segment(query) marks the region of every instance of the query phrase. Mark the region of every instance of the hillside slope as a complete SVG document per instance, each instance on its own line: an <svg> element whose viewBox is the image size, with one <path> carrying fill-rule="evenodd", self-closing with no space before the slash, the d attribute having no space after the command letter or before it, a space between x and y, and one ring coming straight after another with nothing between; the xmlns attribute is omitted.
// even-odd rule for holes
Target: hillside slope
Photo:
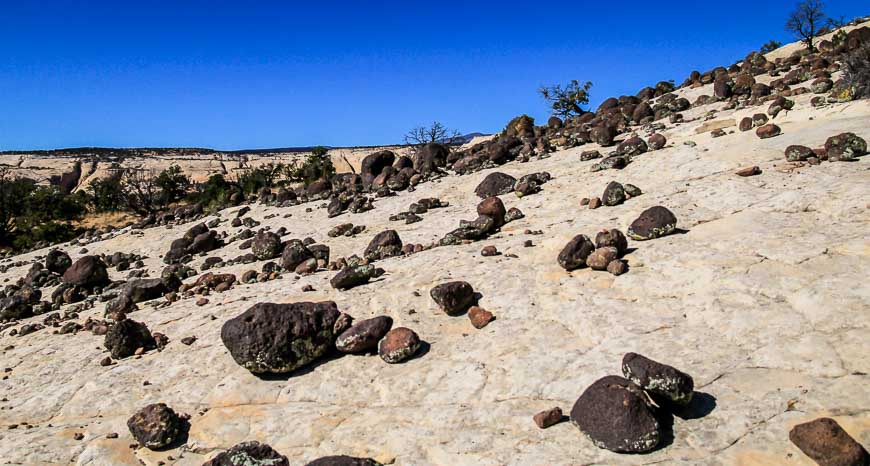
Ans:
<svg viewBox="0 0 870 466"><path fill-rule="evenodd" d="M665 125L666 147L640 155L622 170L589 171L598 160L580 161L581 151L606 149L593 144L554 152L547 157L420 184L415 191L375 200L375 210L328 219L323 202L287 207L253 205L246 215L274 231L285 226L291 238L311 238L330 247L332 257L361 254L375 233L395 228L404 243L431 244L476 214L475 186L493 171L519 176L546 170L553 178L530 196L502 195L503 203L526 214L483 241L434 248L377 262L387 274L366 285L339 292L328 284L335 271L237 285L198 306L194 296L158 308L146 302L128 316L169 337L167 347L103 367L103 338L87 331L55 335L50 327L21 337L0 331L0 366L10 368L0 386L0 464L158 464L197 465L241 441L264 441L298 465L329 453L362 456L397 465L718 464L814 464L788 440L793 425L823 416L834 417L857 441L870 446L870 339L870 291L865 277L870 276L870 156L851 163L788 163L783 150L794 143L817 148L836 133L851 132L870 141L870 101L812 107L808 93L792 97L796 106L773 119L783 134L766 140L736 129L736 122L767 107L727 110L722 103L687 109L684 123ZM326 360L288 377L256 377L235 363L220 340L221 325L258 302L331 301L358 320L384 314L417 332L428 345L424 353L403 364L387 364L378 357L349 355ZM670 364L694 376L697 405L692 415L674 418L673 438L648 455L621 455L597 447L567 421L541 431L532 421L533 414L558 405L567 413L583 390L602 376L621 373L620 360L630 350ZM566 272L555 259L570 238L612 227L624 230L643 210L658 204L675 213L680 233L649 241L629 240L628 273L618 276L586 269ZM124 423L138 408L159 401L191 416L189 437L183 447L163 452L129 448L134 441ZM151 277L159 277L170 243L198 221L184 225L130 231L87 245L88 254L140 254ZM479 304L497 316L485 329L475 329L466 317L444 315L428 294L433 285L452 280L467 280L482 296ZM644 193L617 206L588 209L579 199L598 196L611 180L637 185ZM449 201L449 207L429 210L417 224L388 220L421 198ZM16 257L0 280L16 281L47 249ZM328 230L343 222L365 225L366 231L354 237L327 237ZM215 271L237 275L263 266L263 262L218 267ZM237 234L229 222L240 208L222 211L216 231ZM245 253L232 243L209 254L228 260ZM710 84L676 91L690 100L713 91ZM103 318L103 302L76 319ZM761 175L740 178L736 170L758 165ZM482 246L495 245L503 255L481 257ZM75 261L82 246L64 246ZM719 127L729 133L715 139L708 130ZM199 270L206 258L196 255L190 265ZM110 269L111 279L126 279L126 273ZM179 342L190 335L198 339L189 346ZM715 120L703 120L709 110L717 110ZM42 315L18 323L42 322Z"/></svg>

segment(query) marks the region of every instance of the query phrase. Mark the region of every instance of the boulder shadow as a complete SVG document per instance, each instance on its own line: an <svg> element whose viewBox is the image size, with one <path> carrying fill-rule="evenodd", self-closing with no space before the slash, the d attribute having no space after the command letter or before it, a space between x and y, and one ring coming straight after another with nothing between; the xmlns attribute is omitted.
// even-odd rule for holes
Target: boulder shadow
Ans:
<svg viewBox="0 0 870 466"><path fill-rule="evenodd" d="M395 365L400 365L421 358L428 353L431 349L430 343L421 340L419 349L414 355L403 361L392 364Z"/></svg>
<svg viewBox="0 0 870 466"><path fill-rule="evenodd" d="M695 391L690 402L687 406L674 406L671 410L674 415L684 420L690 420L702 418L711 413L717 406L716 398L709 393Z"/></svg>
<svg viewBox="0 0 870 466"><path fill-rule="evenodd" d="M250 373L255 377L264 381L286 381L292 378L300 377L310 373L322 365L341 358L346 355L337 351L330 351L313 362L303 367L293 371L285 373Z"/></svg>

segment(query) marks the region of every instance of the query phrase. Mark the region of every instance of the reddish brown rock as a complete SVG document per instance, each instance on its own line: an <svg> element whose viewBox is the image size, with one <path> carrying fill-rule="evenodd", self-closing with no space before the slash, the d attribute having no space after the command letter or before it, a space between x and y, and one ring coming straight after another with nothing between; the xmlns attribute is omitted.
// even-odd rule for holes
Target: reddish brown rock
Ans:
<svg viewBox="0 0 870 466"><path fill-rule="evenodd" d="M540 429L545 429L562 421L563 413L560 407L556 407L551 409L539 412L533 418L534 422Z"/></svg>
<svg viewBox="0 0 870 466"><path fill-rule="evenodd" d="M865 466L870 464L870 458L867 451L846 432L835 420L828 418L820 418L809 422L796 425L789 433L790 440L805 454L821 466Z"/></svg>
<svg viewBox="0 0 870 466"><path fill-rule="evenodd" d="M472 324L475 328L480 329L484 327L490 323L495 318L492 313L478 306L472 306L468 311L468 315L470 320Z"/></svg>

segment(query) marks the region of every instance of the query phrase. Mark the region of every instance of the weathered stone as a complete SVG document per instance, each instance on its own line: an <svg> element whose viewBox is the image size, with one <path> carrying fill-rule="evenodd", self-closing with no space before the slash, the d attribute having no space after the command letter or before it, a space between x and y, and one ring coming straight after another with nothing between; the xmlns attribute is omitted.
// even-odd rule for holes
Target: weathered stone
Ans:
<svg viewBox="0 0 870 466"><path fill-rule="evenodd" d="M693 397L694 383L692 377L671 366L660 363L635 353L626 353L622 361L622 371L624 376L648 392L678 405L687 405Z"/></svg>
<svg viewBox="0 0 870 466"><path fill-rule="evenodd" d="M812 421L794 426L789 434L789 439L806 455L821 466L865 466L870 464L870 456L863 446L850 436L833 418L820 418Z"/></svg>
<svg viewBox="0 0 870 466"><path fill-rule="evenodd" d="M615 181L611 181L606 187L601 197L602 203L606 206L615 206L623 203L626 199L626 194L623 185Z"/></svg>
<svg viewBox="0 0 870 466"><path fill-rule="evenodd" d="M99 287L107 285L109 281L106 264L98 257L94 256L83 256L70 266L63 274L63 282L68 285L89 288Z"/></svg>
<svg viewBox="0 0 870 466"><path fill-rule="evenodd" d="M492 218L494 223L494 228L500 228L505 222L506 209L503 203L499 197L489 197L480 202L477 206L477 211L478 215L483 215Z"/></svg>
<svg viewBox="0 0 870 466"><path fill-rule="evenodd" d="M516 182L515 178L504 173L498 172L494 172L487 175L478 185L474 191L477 196L484 199L489 197L507 194L514 191L514 187Z"/></svg>
<svg viewBox="0 0 870 466"><path fill-rule="evenodd" d="M474 291L472 287L469 283L462 281L455 281L441 284L434 287L430 290L430 295L442 311L449 315L456 315L464 312L475 303L476 299Z"/></svg>
<svg viewBox="0 0 870 466"><path fill-rule="evenodd" d="M210 460L203 464L203 466L290 466L287 458L277 452L268 445L254 441L239 443L228 450L219 454Z"/></svg>
<svg viewBox="0 0 870 466"><path fill-rule="evenodd" d="M386 362L391 364L403 362L415 355L421 346L421 341L419 337L413 330L403 327L398 327L389 331L379 343L379 356Z"/></svg>
<svg viewBox="0 0 870 466"><path fill-rule="evenodd" d="M748 167L738 170L735 174L739 176L744 177L754 176L762 173L761 169L757 166L751 166L753 167Z"/></svg>
<svg viewBox="0 0 870 466"><path fill-rule="evenodd" d="M619 254L616 247L607 246L595 249L587 258L586 263L587 266L594 270L606 270L609 263L615 260L619 257Z"/></svg>
<svg viewBox="0 0 870 466"><path fill-rule="evenodd" d="M372 265L358 265L345 268L333 277L330 281L331 286L336 289L345 290L368 283L371 279L379 277L385 273L384 269L378 268Z"/></svg>
<svg viewBox="0 0 870 466"><path fill-rule="evenodd" d="M669 210L662 206L654 206L643 211L630 225L627 232L628 236L636 240L648 240L658 238L673 233L676 229L677 220L674 214Z"/></svg>
<svg viewBox="0 0 870 466"><path fill-rule="evenodd" d="M63 251L58 249L54 249L49 251L46 257L45 264L45 268L51 272L62 276L72 264L72 261L69 255Z"/></svg>
<svg viewBox="0 0 870 466"><path fill-rule="evenodd" d="M165 448L178 440L184 427L184 420L173 410L164 403L158 403L145 406L127 420L127 426L132 435L141 446L154 450Z"/></svg>
<svg viewBox="0 0 870 466"><path fill-rule="evenodd" d="M582 234L576 236L562 249L557 258L559 265L568 271L571 271L586 266L586 260L595 248L595 246L587 236Z"/></svg>
<svg viewBox="0 0 870 466"><path fill-rule="evenodd" d="M806 161L808 158L816 156L812 149L805 146L797 145L790 145L785 151L786 161L793 162Z"/></svg>
<svg viewBox="0 0 870 466"><path fill-rule="evenodd" d="M363 458L340 455L338 456L328 456L319 458L306 464L305 466L384 466L380 463L370 458Z"/></svg>
<svg viewBox="0 0 870 466"><path fill-rule="evenodd" d="M557 407L540 412L534 415L533 419L538 428L545 429L562 421L563 413L561 408Z"/></svg>
<svg viewBox="0 0 870 466"><path fill-rule="evenodd" d="M258 260L267 260L275 258L281 255L282 247L280 236L271 232L264 231L257 234L253 239L251 247L251 252L255 255Z"/></svg>
<svg viewBox="0 0 870 466"><path fill-rule="evenodd" d="M628 266L626 261L617 259L610 262L607 266L607 271L613 275L616 276L622 275L628 271Z"/></svg>
<svg viewBox="0 0 870 466"><path fill-rule="evenodd" d="M611 247L615 247L620 257L626 253L627 247L627 240L624 234L619 229L604 229L596 235L595 242L597 248Z"/></svg>
<svg viewBox="0 0 870 466"><path fill-rule="evenodd" d="M386 230L379 233L371 240L364 253L364 257L370 261L381 260L389 257L401 255L403 245L398 233L394 230Z"/></svg>
<svg viewBox="0 0 870 466"><path fill-rule="evenodd" d="M300 264L313 257L313 255L309 249L299 240L292 240L286 244L281 255L281 266L286 270L295 270Z"/></svg>
<svg viewBox="0 0 870 466"><path fill-rule="evenodd" d="M642 390L630 381L618 376L609 376L599 379L587 388L575 403L570 416L571 420L597 447L621 453L640 453L649 451L656 447L661 439L661 429L650 404Z"/></svg>
<svg viewBox="0 0 870 466"><path fill-rule="evenodd" d="M850 161L867 153L867 144L865 140L853 133L844 133L828 138L824 145L829 161Z"/></svg>
<svg viewBox="0 0 870 466"><path fill-rule="evenodd" d="M356 323L337 337L335 345L338 350L344 353L356 353L377 350L378 341L391 329L393 322L392 318L388 316L380 316L360 321Z"/></svg>
<svg viewBox="0 0 870 466"><path fill-rule="evenodd" d="M468 310L468 315L470 320L472 324L475 328L480 329L488 325L491 321L495 319L494 315L490 312L478 306L471 306Z"/></svg>
<svg viewBox="0 0 870 466"><path fill-rule="evenodd" d="M288 373L313 362L322 356L332 347L335 337L333 333L335 323L340 314L334 301L324 302L303 302L283 304L265 303L257 303L240 315L225 322L221 330L221 339L236 363L254 373Z"/></svg>
<svg viewBox="0 0 870 466"><path fill-rule="evenodd" d="M781 134L781 128L774 124L767 124L760 127L756 130L756 134L759 138L764 139L771 138L777 136Z"/></svg>
<svg viewBox="0 0 870 466"><path fill-rule="evenodd" d="M125 319L111 326L105 336L104 345L110 352L111 356L115 359L121 359L134 355L139 348L150 349L156 347L156 342L146 325L129 319Z"/></svg>

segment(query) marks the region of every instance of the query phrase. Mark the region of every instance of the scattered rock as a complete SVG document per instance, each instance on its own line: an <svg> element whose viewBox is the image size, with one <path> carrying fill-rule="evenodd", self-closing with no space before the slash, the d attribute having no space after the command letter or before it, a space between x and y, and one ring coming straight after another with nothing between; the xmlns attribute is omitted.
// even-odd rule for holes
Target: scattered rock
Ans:
<svg viewBox="0 0 870 466"><path fill-rule="evenodd" d="M420 348L421 344L420 338L413 330L403 327L398 327L389 331L380 342L378 351L380 356L385 362L393 364L402 362L414 356Z"/></svg>
<svg viewBox="0 0 870 466"><path fill-rule="evenodd" d="M442 311L449 315L456 315L464 312L475 303L476 298L473 288L469 283L462 281L455 281L438 285L430 290L430 295Z"/></svg>
<svg viewBox="0 0 870 466"><path fill-rule="evenodd" d="M210 460L203 464L203 466L289 466L289 462L287 458L277 452L268 445L254 441L239 443L228 450L219 454Z"/></svg>
<svg viewBox="0 0 870 466"><path fill-rule="evenodd" d="M504 173L498 172L494 172L489 174L488 174L474 190L475 194L481 198L486 198L507 194L514 191L514 187L517 180L513 177Z"/></svg>
<svg viewBox="0 0 870 466"><path fill-rule="evenodd" d="M468 315L470 320L472 324L475 328L480 329L488 325L491 321L495 319L494 315L490 312L478 306L471 306L468 310Z"/></svg>
<svg viewBox="0 0 870 466"><path fill-rule="evenodd" d="M394 230L386 230L377 234L371 241L365 250L364 257L370 261L381 260L389 257L401 255L403 245L398 233Z"/></svg>
<svg viewBox="0 0 870 466"><path fill-rule="evenodd" d="M867 153L867 142L853 133L843 133L838 135L828 138L824 145L829 161L850 161Z"/></svg>
<svg viewBox="0 0 870 466"><path fill-rule="evenodd" d="M153 450L167 447L178 439L184 425L184 420L173 410L164 403L148 404L127 420L127 426L133 436L140 445Z"/></svg>
<svg viewBox="0 0 870 466"><path fill-rule="evenodd" d="M385 273L384 269L370 265L361 265L348 267L343 269L330 280L331 286L336 289L345 290L368 283L371 279L379 277Z"/></svg>
<svg viewBox="0 0 870 466"><path fill-rule="evenodd" d="M563 413L560 407L556 407L551 409L539 412L533 418L536 425L541 429L545 429L562 421Z"/></svg>
<svg viewBox="0 0 870 466"><path fill-rule="evenodd" d="M625 378L631 381L653 395L664 398L673 403L684 406L690 402L693 395L694 383L692 377L670 366L652 360L636 353L627 353L622 359L622 371Z"/></svg>
<svg viewBox="0 0 870 466"><path fill-rule="evenodd" d="M110 352L111 356L115 359L121 359L134 355L139 348L150 349L156 347L156 342L146 325L129 319L125 319L118 322L111 326L105 336L104 345Z"/></svg>
<svg viewBox="0 0 870 466"><path fill-rule="evenodd" d="M738 170L735 174L742 177L746 177L758 175L762 173L761 169L757 166L751 166L753 167L748 167Z"/></svg>
<svg viewBox="0 0 870 466"><path fill-rule="evenodd" d="M816 156L814 152L811 148L805 146L797 145L790 145L785 151L786 160L790 162L795 162L806 161L808 158Z"/></svg>
<svg viewBox="0 0 870 466"><path fill-rule="evenodd" d="M336 340L335 345L338 350L344 353L359 353L374 350L376 350L379 340L387 334L392 326L393 322L392 318L388 316L379 316L373 318L360 321L355 324L340 334Z"/></svg>
<svg viewBox="0 0 870 466"><path fill-rule="evenodd" d="M562 249L557 258L559 265L569 272L582 267L586 265L586 260L595 248L595 246L587 236L582 234L576 236Z"/></svg>
<svg viewBox="0 0 870 466"><path fill-rule="evenodd" d="M499 253L496 247L491 245L487 246L485 246L481 251L481 255L484 257L489 257L498 255Z"/></svg>
<svg viewBox="0 0 870 466"><path fill-rule="evenodd" d="M601 247L596 249L587 257L586 264L589 267L594 270L606 270L609 263L617 259L619 254L616 247L606 246L608 247Z"/></svg>
<svg viewBox="0 0 870 466"><path fill-rule="evenodd" d="M306 464L305 466L384 466L380 463L370 458L363 458L340 455L341 456L330 456L319 458Z"/></svg>
<svg viewBox="0 0 870 466"><path fill-rule="evenodd" d="M756 134L759 138L764 139L771 138L777 136L781 134L781 128L774 124L767 124L760 127L756 130Z"/></svg>

